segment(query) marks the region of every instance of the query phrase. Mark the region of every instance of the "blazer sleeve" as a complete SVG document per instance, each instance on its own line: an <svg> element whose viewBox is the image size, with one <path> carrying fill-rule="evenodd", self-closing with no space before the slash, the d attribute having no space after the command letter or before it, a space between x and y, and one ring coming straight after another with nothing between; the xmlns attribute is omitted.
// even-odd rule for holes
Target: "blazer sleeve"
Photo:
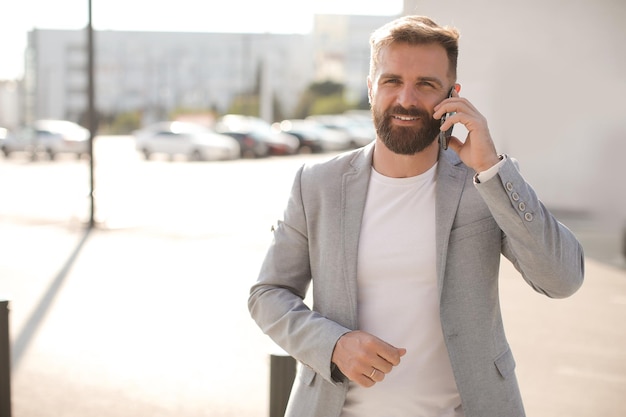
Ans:
<svg viewBox="0 0 626 417"><path fill-rule="evenodd" d="M487 181L475 184L497 223L503 232L502 254L510 260L528 283L537 291L553 298L563 298L574 294L582 284L584 275L584 256L582 247L572 232L557 220L540 201L532 187L524 180L514 160L508 158L500 168L498 174Z"/></svg>
<svg viewBox="0 0 626 417"><path fill-rule="evenodd" d="M251 288L248 303L248 307L252 317L264 333L294 358L311 368L325 379L334 383L336 379L331 363L332 352L338 339L350 330L312 310L304 301L312 278L309 255L309 244L306 217L302 197L302 167L296 175L288 202L283 221L279 221L274 233L274 237L262 265L257 282Z"/></svg>

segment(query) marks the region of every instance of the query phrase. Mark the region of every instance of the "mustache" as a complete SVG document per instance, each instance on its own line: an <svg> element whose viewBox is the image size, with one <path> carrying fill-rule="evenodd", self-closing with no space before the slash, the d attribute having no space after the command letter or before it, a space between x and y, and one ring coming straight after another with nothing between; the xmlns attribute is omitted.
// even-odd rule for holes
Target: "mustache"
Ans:
<svg viewBox="0 0 626 417"><path fill-rule="evenodd" d="M427 120L431 115L424 109L416 107L404 108L403 106L397 105L385 111L387 117L393 114L414 117L419 117Z"/></svg>

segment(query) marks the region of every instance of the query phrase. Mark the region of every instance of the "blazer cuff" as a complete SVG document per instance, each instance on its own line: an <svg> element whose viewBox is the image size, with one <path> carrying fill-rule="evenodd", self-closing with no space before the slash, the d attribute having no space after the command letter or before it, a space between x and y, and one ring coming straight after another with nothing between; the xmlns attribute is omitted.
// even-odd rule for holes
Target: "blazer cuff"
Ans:
<svg viewBox="0 0 626 417"><path fill-rule="evenodd" d="M476 173L473 178L475 184L479 184L487 181L496 176L500 168L504 163L508 157L506 154L499 154L500 161L490 168L484 171Z"/></svg>

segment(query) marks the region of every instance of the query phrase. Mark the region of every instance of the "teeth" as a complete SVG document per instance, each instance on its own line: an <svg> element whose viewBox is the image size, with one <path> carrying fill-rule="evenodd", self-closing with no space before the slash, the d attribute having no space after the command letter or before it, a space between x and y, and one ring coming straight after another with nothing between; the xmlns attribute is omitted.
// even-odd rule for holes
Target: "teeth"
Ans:
<svg viewBox="0 0 626 417"><path fill-rule="evenodd" d="M409 121L416 120L419 119L415 117L401 116L394 116L394 117L403 121Z"/></svg>

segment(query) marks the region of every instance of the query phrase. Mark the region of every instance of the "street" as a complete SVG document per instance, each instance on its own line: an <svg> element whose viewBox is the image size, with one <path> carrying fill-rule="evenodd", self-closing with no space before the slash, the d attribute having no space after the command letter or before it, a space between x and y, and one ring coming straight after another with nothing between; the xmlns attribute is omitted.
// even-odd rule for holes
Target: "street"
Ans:
<svg viewBox="0 0 626 417"><path fill-rule="evenodd" d="M12 383L13 417L162 417L263 417L268 415L269 355L278 351L249 318L246 301L271 237L271 227L282 214L295 172L303 162L332 157L327 154L223 162L143 161L127 137L104 137L97 140L95 171L96 228L88 233L85 225L89 215L88 161L63 158L55 162L0 159L0 294L11 301ZM529 417L622 417L626 412L626 271L618 263L588 258L586 281L580 292L566 300L551 300L534 293L507 262L503 262L501 286L502 308Z"/></svg>
<svg viewBox="0 0 626 417"><path fill-rule="evenodd" d="M276 349L253 325L247 311L247 292L256 276L264 250L271 237L270 227L282 212L295 170L303 161L296 157L274 165L271 160L244 160L225 163L147 162L137 156L128 138L105 139L98 144L96 158L96 229L84 239L84 227L89 211L87 161L77 161L70 157L55 161L2 160L0 168L2 183L1 233L0 291L11 299L11 328L13 344L13 393L15 417L47 415L47 410L55 409L55 415L82 416L93 413L83 407L100 409L95 415L126 415L130 406L140 416L183 415L263 416L267 406L268 354ZM91 398L86 406L76 398Z"/></svg>

